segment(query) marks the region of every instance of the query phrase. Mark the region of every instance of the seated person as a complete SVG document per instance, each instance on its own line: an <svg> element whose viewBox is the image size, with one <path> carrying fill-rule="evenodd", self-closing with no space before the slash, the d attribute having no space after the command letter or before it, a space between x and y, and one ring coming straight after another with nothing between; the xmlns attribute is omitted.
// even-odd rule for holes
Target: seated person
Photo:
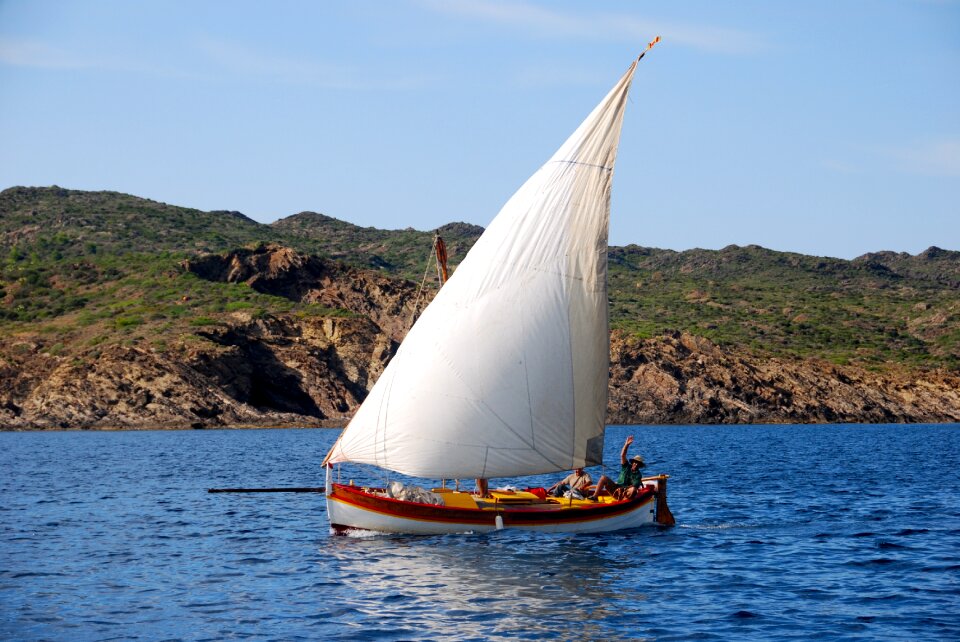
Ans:
<svg viewBox="0 0 960 642"><path fill-rule="evenodd" d="M641 470L645 465L643 458L639 455L633 457L628 463L627 454L629 447L633 442L633 436L628 436L621 452L621 470L616 483L610 478L604 475L599 480L593 494L587 499L594 500L603 492L609 491L615 499L632 499L642 486L642 475Z"/></svg>
<svg viewBox="0 0 960 642"><path fill-rule="evenodd" d="M476 478L476 485L477 493L480 498L490 498L491 496L489 492L488 481L486 478Z"/></svg>
<svg viewBox="0 0 960 642"><path fill-rule="evenodd" d="M582 467L574 469L573 472L549 488L546 493L555 497L562 497L568 491L574 490L582 492L592 483L592 479L588 473L586 473Z"/></svg>

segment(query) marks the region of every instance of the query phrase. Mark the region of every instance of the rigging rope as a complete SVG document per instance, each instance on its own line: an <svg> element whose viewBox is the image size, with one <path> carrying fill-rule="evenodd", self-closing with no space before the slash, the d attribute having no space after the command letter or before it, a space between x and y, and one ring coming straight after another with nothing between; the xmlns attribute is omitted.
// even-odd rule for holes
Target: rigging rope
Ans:
<svg viewBox="0 0 960 642"><path fill-rule="evenodd" d="M420 284L414 304L409 326L412 327L417 318L419 304L426 280L430 270L431 262L436 259L435 252L432 251L428 257L423 277Z"/></svg>
<svg viewBox="0 0 960 642"><path fill-rule="evenodd" d="M427 261L424 272L413 307L413 311L411 316L410 327L416 322L419 305L432 261L436 261L437 276L440 287L444 285L448 278L447 255L445 243L437 232L434 237L434 241L432 251Z"/></svg>

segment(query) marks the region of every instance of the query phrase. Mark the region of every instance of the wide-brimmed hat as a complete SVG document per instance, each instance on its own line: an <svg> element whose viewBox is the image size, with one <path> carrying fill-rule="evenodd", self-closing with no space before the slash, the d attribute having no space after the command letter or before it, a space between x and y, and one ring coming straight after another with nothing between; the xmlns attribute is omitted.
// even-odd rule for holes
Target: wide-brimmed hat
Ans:
<svg viewBox="0 0 960 642"><path fill-rule="evenodd" d="M632 458L631 457L630 463L636 463L640 465L641 466L645 466L645 463L643 457L639 455L637 455Z"/></svg>

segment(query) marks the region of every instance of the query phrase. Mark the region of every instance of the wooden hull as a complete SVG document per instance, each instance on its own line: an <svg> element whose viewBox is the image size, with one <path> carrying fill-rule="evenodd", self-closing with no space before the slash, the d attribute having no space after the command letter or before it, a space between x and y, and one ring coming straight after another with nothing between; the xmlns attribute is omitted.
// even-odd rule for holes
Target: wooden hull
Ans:
<svg viewBox="0 0 960 642"><path fill-rule="evenodd" d="M502 503L486 503L483 507L471 508L445 505L441 506L403 501L382 496L368 489L338 484L328 484L327 510L332 528L339 533L358 530L393 533L426 534L439 534L473 532L487 532L504 528L520 529L554 533L595 533L634 528L654 523L656 515L658 492L655 486L648 487L632 500L604 503L537 502L521 505Z"/></svg>

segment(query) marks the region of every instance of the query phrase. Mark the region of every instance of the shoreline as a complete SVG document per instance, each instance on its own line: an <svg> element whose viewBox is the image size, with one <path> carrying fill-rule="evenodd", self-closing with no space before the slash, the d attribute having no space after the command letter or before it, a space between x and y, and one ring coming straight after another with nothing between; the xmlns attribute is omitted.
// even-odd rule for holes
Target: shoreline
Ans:
<svg viewBox="0 0 960 642"><path fill-rule="evenodd" d="M133 427L129 426L109 427L88 427L66 428L57 426L34 428L9 428L0 426L0 433L38 433L61 432L142 432L161 431L165 432L192 431L200 432L205 431L315 429L322 430L342 430L346 425L346 421L325 420L311 425L293 422L283 423L244 424L196 427L186 425ZM691 427L741 426L864 426L960 426L960 422L908 420L888 422L853 421L833 422L816 421L808 422L761 422L715 423L612 423L606 424L607 428L614 426L671 427L678 426Z"/></svg>

